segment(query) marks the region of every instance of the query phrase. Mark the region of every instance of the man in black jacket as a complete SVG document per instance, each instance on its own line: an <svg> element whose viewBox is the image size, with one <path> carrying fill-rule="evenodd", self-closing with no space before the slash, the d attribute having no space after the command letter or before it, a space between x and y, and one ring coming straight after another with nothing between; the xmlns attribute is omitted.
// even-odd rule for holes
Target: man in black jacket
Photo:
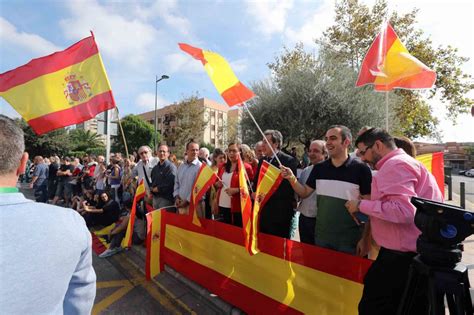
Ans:
<svg viewBox="0 0 474 315"><path fill-rule="evenodd" d="M168 159L169 155L169 148L165 145L160 145L156 153L159 159L159 163L154 166L151 173L151 177L152 181L151 186L151 191L153 195L153 206L155 210L163 207L168 207L174 205L174 200L173 196L174 184L177 169L175 165ZM175 212L175 208L167 208L167 211Z"/></svg>
<svg viewBox="0 0 474 315"><path fill-rule="evenodd" d="M294 215L294 209L296 205L294 191L288 181L282 181L277 189L261 210L260 217L260 232L286 238L290 238L291 223ZM279 160L285 166L289 168L295 173L297 168L298 161L293 157L280 151L283 140L280 132L276 130L266 130L264 133L266 139L263 139L263 152L266 158L260 161L254 181L254 191L256 191L258 176L262 164L265 159L271 164L279 168ZM278 158L278 160L274 155L271 148L272 148ZM270 148L266 140L272 145Z"/></svg>

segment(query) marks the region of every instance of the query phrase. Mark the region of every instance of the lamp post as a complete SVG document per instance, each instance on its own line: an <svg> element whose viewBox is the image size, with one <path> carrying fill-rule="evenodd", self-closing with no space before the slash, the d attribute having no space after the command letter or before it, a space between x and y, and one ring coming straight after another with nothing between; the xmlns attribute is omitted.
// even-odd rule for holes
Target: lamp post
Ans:
<svg viewBox="0 0 474 315"><path fill-rule="evenodd" d="M158 82L165 79L169 79L169 76L167 75L162 75L159 79L157 75L156 77L155 84L155 102L154 121L154 150L156 153L157 147L157 88Z"/></svg>

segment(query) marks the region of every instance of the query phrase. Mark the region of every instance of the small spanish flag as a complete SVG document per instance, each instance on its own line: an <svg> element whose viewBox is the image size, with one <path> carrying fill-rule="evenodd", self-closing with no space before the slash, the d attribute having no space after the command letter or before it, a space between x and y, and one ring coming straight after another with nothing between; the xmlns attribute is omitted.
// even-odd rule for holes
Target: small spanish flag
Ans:
<svg viewBox="0 0 474 315"><path fill-rule="evenodd" d="M141 179L138 186L137 187L133 201L129 220L125 236L123 239L121 244L123 248L126 248L131 247L132 243L132 238L136 214L136 210L137 204L139 201L145 197L146 191L143 178Z"/></svg>
<svg viewBox="0 0 474 315"><path fill-rule="evenodd" d="M85 121L90 119L102 112L115 107L115 103L103 63L93 36L90 36L80 41L63 51L57 52L47 56L35 59L24 65L4 73L0 74L0 94L27 122L36 133L40 135L56 129Z"/></svg>
<svg viewBox="0 0 474 315"><path fill-rule="evenodd" d="M258 243L259 219L260 211L271 196L278 188L282 180L281 170L265 161L263 161L260 170L257 184L256 193L252 216L251 238L250 253L255 254L259 252Z"/></svg>
<svg viewBox="0 0 474 315"><path fill-rule="evenodd" d="M246 101L254 97L254 93L241 83L234 73L227 61L220 55L214 52L203 50L180 42L179 46L183 51L189 54L194 58L201 61L213 83L218 91L224 99L228 106L232 106L242 104Z"/></svg>
<svg viewBox="0 0 474 315"><path fill-rule="evenodd" d="M189 209L189 215L191 216L193 224L200 226L202 226L197 214L196 206L210 187L212 186L217 179L217 175L206 163L202 163L201 167L197 175L192 189L191 194Z"/></svg>
<svg viewBox="0 0 474 315"><path fill-rule="evenodd" d="M419 89L430 88L434 85L436 78L436 73L410 54L407 49L400 40L390 24L387 22L372 44L363 61L359 74L356 86L362 86L368 84L373 84L376 91L389 91L395 88L412 89Z"/></svg>
<svg viewBox="0 0 474 315"><path fill-rule="evenodd" d="M425 154L415 157L418 161L422 162L427 169L435 178L441 192L444 197L444 152L436 152L434 153Z"/></svg>
<svg viewBox="0 0 474 315"><path fill-rule="evenodd" d="M161 217L162 211L166 211L159 209L146 213L147 225L147 235L146 242L147 246L146 257L146 279L149 280L157 276L160 272L160 239Z"/></svg>
<svg viewBox="0 0 474 315"><path fill-rule="evenodd" d="M239 157L238 162L239 181L240 191L240 199L243 229L246 250L251 254L250 245L251 229L252 225L251 221L252 215L252 202L249 194L249 190L247 180L246 171L242 160Z"/></svg>

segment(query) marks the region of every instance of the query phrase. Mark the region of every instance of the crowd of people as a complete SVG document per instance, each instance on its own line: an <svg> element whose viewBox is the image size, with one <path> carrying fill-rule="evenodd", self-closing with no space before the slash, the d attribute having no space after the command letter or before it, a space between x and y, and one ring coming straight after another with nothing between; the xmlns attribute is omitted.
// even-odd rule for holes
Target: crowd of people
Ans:
<svg viewBox="0 0 474 315"><path fill-rule="evenodd" d="M63 157L52 156L48 159L38 156L34 158L35 166L31 183L37 201L71 207L83 216L88 227L103 226L117 223L110 236L112 246L100 256L107 257L121 251L120 243L126 229L131 202L138 182L144 181L146 196L137 211L138 219L135 228L134 242L142 242L145 236L143 215L147 210L146 203L156 209L162 208L179 214L188 214L192 188L202 163L208 164L219 178L196 208L198 216L242 227L238 165L244 166L251 197L255 197L260 169L264 160L281 169L283 180L261 210L259 227L260 232L289 239L295 227L295 213L299 212L298 227L301 242L364 257L377 258L367 275L363 298L359 307L362 314L378 313L396 308L408 271L409 262L416 252L416 239L420 233L413 223L415 208L410 202L411 195L440 201L444 200L432 175L413 157L416 153L410 139L393 137L381 128L364 127L358 133L355 152L349 152L353 141L351 130L341 124L328 128L324 140L313 140L301 160L296 157L296 150L286 151L282 149L283 138L278 130L266 130L264 138L253 146L231 141L225 148L216 148L212 153L192 140L187 143L182 162L172 155L167 145L160 145L154 153L149 146L141 146L136 154L126 157L116 154L106 161L103 156ZM387 282L394 283L387 288Z"/></svg>

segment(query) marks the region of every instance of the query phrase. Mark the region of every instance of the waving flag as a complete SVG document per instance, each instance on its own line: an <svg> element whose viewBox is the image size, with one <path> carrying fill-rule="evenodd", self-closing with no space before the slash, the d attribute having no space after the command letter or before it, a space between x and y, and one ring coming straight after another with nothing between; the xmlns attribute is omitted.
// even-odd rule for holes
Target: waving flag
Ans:
<svg viewBox="0 0 474 315"><path fill-rule="evenodd" d="M429 172L432 173L435 178L441 192L444 197L444 152L436 152L434 153L425 154L415 157L418 161L422 162Z"/></svg>
<svg viewBox="0 0 474 315"><path fill-rule="evenodd" d="M260 211L271 196L277 189L282 181L281 170L265 161L264 160L261 166L257 184L256 193L252 216L251 239L251 244L250 246L251 254L255 254L259 252L258 243L259 217Z"/></svg>
<svg viewBox="0 0 474 315"><path fill-rule="evenodd" d="M122 244L121 244L123 248L130 247L131 247L132 243L132 238L136 214L136 210L137 204L140 200L144 198L146 193L145 187L143 178L141 179L138 186L137 187L132 205L132 207L128 224L125 236L122 241Z"/></svg>
<svg viewBox="0 0 474 315"><path fill-rule="evenodd" d="M182 50L189 54L196 59L201 61L213 83L218 91L224 99L226 103L230 106L241 104L255 96L253 92L243 85L235 75L227 61L220 55L214 52L203 50L180 42L179 46Z"/></svg>
<svg viewBox="0 0 474 315"><path fill-rule="evenodd" d="M246 170L240 157L238 160L239 183L240 191L240 199L242 219L243 226L243 230L245 242L245 246L251 255L252 253L250 247L251 227L252 203L251 199L249 195L249 190L247 182Z"/></svg>
<svg viewBox="0 0 474 315"><path fill-rule="evenodd" d="M189 209L189 214L192 218L192 222L196 225L201 226L201 222L199 220L196 210L196 206L210 187L212 186L217 179L217 175L206 163L202 163L201 167L196 178L192 189L191 194Z"/></svg>
<svg viewBox="0 0 474 315"><path fill-rule="evenodd" d="M101 112L115 107L115 103L110 86L94 37L90 36L80 41L63 51L57 52L47 56L35 59L24 65L4 73L0 74L0 94L27 122L38 135L63 127L89 120Z"/></svg>
<svg viewBox="0 0 474 315"><path fill-rule="evenodd" d="M145 267L146 275L146 279L149 280L157 276L160 272L160 239L161 217L162 211L167 211L165 210L159 209L146 213L147 225L147 233L146 242L147 246L146 250L146 263Z"/></svg>
<svg viewBox="0 0 474 315"><path fill-rule="evenodd" d="M376 37L363 61L360 71L356 86L362 86L368 84L373 84L376 91L389 91L395 88L416 89L431 88L436 80L436 73L410 54L406 48L400 40L390 24L386 23L383 30Z"/></svg>

